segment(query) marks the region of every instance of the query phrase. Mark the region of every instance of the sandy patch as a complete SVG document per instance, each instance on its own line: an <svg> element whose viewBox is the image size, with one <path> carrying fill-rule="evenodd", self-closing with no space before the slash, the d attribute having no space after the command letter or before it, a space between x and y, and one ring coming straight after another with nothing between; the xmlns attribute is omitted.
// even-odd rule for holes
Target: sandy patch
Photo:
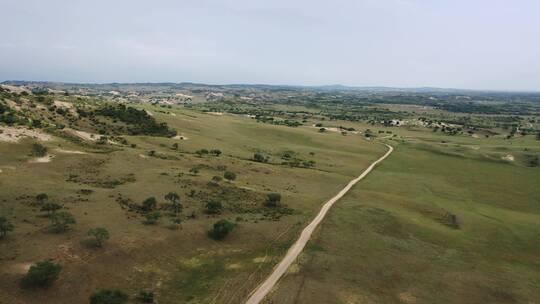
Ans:
<svg viewBox="0 0 540 304"><path fill-rule="evenodd" d="M27 162L30 163L46 163L51 162L51 161L54 156L55 155L45 155L45 156L32 159Z"/></svg>
<svg viewBox="0 0 540 304"><path fill-rule="evenodd" d="M52 136L49 135L38 130L25 128L26 127L0 127L0 141L9 142L17 142L21 139L25 137L36 139L42 141L48 141L52 139Z"/></svg>
<svg viewBox="0 0 540 304"><path fill-rule="evenodd" d="M143 154L141 154L137 155L141 158L146 159L147 157L147 156Z"/></svg>
<svg viewBox="0 0 540 304"><path fill-rule="evenodd" d="M4 88L7 89L11 92L18 93L24 92L31 93L27 88L18 86L6 85L0 85Z"/></svg>
<svg viewBox="0 0 540 304"><path fill-rule="evenodd" d="M220 116L224 115L223 114L223 112L207 112L207 114L215 115Z"/></svg>
<svg viewBox="0 0 540 304"><path fill-rule="evenodd" d="M479 138L481 137L477 134L473 133L471 136L471 137L475 138Z"/></svg>
<svg viewBox="0 0 540 304"><path fill-rule="evenodd" d="M231 270L240 269L242 268L242 265L239 263L233 263L235 264L230 264L225 267L228 269L233 269Z"/></svg>
<svg viewBox="0 0 540 304"><path fill-rule="evenodd" d="M99 139L100 137L100 135L87 132L83 131L76 130L67 128L65 128L65 131L80 138L84 140L91 141L95 141Z"/></svg>
<svg viewBox="0 0 540 304"><path fill-rule="evenodd" d="M26 274L32 265L33 264L28 262L26 263L17 263L9 267L8 273L17 274Z"/></svg>
<svg viewBox="0 0 540 304"><path fill-rule="evenodd" d="M416 303L416 297L410 292L403 292L398 295L401 302L409 304L413 304Z"/></svg>
<svg viewBox="0 0 540 304"><path fill-rule="evenodd" d="M144 111L150 116L154 116L155 115L151 112L147 110Z"/></svg>
<svg viewBox="0 0 540 304"><path fill-rule="evenodd" d="M71 154L89 154L87 153L82 151L74 150L70 150L59 148L57 148L54 150L60 153Z"/></svg>
<svg viewBox="0 0 540 304"><path fill-rule="evenodd" d="M55 100L53 103L56 107L68 109L73 109L74 107L72 103Z"/></svg>
<svg viewBox="0 0 540 304"><path fill-rule="evenodd" d="M264 263L266 260L266 256L262 257L258 257L253 259L253 262L256 263Z"/></svg>
<svg viewBox="0 0 540 304"><path fill-rule="evenodd" d="M503 160L512 162L516 159L515 158L513 155L509 154L501 158L503 159Z"/></svg>
<svg viewBox="0 0 540 304"><path fill-rule="evenodd" d="M17 111L20 111L21 109L21 107L15 102L11 100L5 100L7 105L8 105L8 107Z"/></svg>
<svg viewBox="0 0 540 304"><path fill-rule="evenodd" d="M171 112L170 115L173 116L178 116L176 114Z"/></svg>

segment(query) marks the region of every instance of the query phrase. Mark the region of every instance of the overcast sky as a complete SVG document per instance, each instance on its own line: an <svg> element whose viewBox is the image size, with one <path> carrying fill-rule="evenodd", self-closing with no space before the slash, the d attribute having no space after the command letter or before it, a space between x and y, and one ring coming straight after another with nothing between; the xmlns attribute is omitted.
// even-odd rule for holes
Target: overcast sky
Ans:
<svg viewBox="0 0 540 304"><path fill-rule="evenodd" d="M0 80L40 80L74 82L183 82L297 84L309 85L340 84L362 86L425 86L509 90L540 90L540 0L235 0L180 0L176 1L104 0L0 0Z"/></svg>

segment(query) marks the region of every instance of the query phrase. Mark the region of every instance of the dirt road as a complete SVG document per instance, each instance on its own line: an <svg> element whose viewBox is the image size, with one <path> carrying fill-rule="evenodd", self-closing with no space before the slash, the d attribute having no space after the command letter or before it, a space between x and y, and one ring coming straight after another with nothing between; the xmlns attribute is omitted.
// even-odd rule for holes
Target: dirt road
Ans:
<svg viewBox="0 0 540 304"><path fill-rule="evenodd" d="M388 151L380 158L374 162L358 177L349 182L340 192L324 204L318 214L309 225L305 227L297 241L291 246L286 255L264 282L255 289L249 297L245 304L259 304L271 290L298 256L306 245L315 229L323 219L332 205L342 197L359 181L372 171L377 164L381 162L393 152L393 147L387 144Z"/></svg>

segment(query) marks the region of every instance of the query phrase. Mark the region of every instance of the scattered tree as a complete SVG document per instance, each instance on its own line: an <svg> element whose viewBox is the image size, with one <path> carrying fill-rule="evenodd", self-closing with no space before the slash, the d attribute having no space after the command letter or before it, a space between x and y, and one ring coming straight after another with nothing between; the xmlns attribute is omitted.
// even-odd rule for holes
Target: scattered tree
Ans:
<svg viewBox="0 0 540 304"><path fill-rule="evenodd" d="M4 238L7 234L9 232L13 231L14 227L5 217L1 216L0 217L0 238Z"/></svg>
<svg viewBox="0 0 540 304"><path fill-rule="evenodd" d="M278 193L270 193L267 195L267 199L265 205L269 207L276 207L280 205L281 201L281 195Z"/></svg>
<svg viewBox="0 0 540 304"><path fill-rule="evenodd" d="M37 195L36 194L36 199L39 204L43 204L48 201L48 195L45 193L41 193Z"/></svg>
<svg viewBox="0 0 540 304"><path fill-rule="evenodd" d="M210 154L214 155L218 157L222 154L222 153L223 152L218 149L212 149L211 151L210 149Z"/></svg>
<svg viewBox="0 0 540 304"><path fill-rule="evenodd" d="M141 208L141 210L145 212L149 212L153 210L157 207L157 200L154 198L156 197L150 197L143 201Z"/></svg>
<svg viewBox="0 0 540 304"><path fill-rule="evenodd" d="M128 303L129 297L126 293L116 289L102 289L94 293L90 298L90 304L123 304Z"/></svg>
<svg viewBox="0 0 540 304"><path fill-rule="evenodd" d="M66 211L62 211L51 214L50 217L53 226L55 230L59 232L63 232L69 229L71 225L76 223L76 221L72 214Z"/></svg>
<svg viewBox="0 0 540 304"><path fill-rule="evenodd" d="M236 173L229 171L225 171L224 174L224 178L230 181L232 181L236 179Z"/></svg>
<svg viewBox="0 0 540 304"><path fill-rule="evenodd" d="M88 231L88 235L94 237L96 246L98 247L102 247L103 243L110 238L110 234L109 234L108 230L102 227L96 227L98 228L93 228Z"/></svg>
<svg viewBox="0 0 540 304"><path fill-rule="evenodd" d="M62 206L56 203L46 203L41 207L40 211L47 212L48 215L54 214L56 211L61 209L62 207Z"/></svg>
<svg viewBox="0 0 540 304"><path fill-rule="evenodd" d="M208 214L220 214L223 208L223 207L221 202L216 200L210 200L205 206L205 212Z"/></svg>
<svg viewBox="0 0 540 304"><path fill-rule="evenodd" d="M165 198L165 200L169 201L172 209L175 215L175 216L182 211L183 207L183 206L180 201L180 197L177 193L173 192L169 192L164 198Z"/></svg>
<svg viewBox="0 0 540 304"><path fill-rule="evenodd" d="M213 226L213 229L209 231L209 236L214 239L217 240L221 240L225 238L234 228L234 223L224 219L217 221Z"/></svg>
<svg viewBox="0 0 540 304"><path fill-rule="evenodd" d="M58 277L61 271L62 266L51 261L46 260L46 261L39 262L31 266L27 273L22 282L24 287L49 287Z"/></svg>

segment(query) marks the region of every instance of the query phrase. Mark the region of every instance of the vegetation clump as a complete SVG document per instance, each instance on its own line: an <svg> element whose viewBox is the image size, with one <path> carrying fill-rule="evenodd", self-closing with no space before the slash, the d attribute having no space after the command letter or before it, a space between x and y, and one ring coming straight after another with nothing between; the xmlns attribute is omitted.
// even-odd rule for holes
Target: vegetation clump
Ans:
<svg viewBox="0 0 540 304"><path fill-rule="evenodd" d="M95 111L95 115L99 115L109 117L113 119L116 119L128 125L127 130L128 134L133 135L147 135L154 136L173 137L178 133L170 129L166 123L157 123L155 119L144 110L140 110L121 104L117 104L115 105L109 105Z"/></svg>
<svg viewBox="0 0 540 304"><path fill-rule="evenodd" d="M51 219L53 229L57 232L63 232L69 229L71 225L75 224L76 222L74 216L70 213L66 211L62 211L51 214L49 218Z"/></svg>

